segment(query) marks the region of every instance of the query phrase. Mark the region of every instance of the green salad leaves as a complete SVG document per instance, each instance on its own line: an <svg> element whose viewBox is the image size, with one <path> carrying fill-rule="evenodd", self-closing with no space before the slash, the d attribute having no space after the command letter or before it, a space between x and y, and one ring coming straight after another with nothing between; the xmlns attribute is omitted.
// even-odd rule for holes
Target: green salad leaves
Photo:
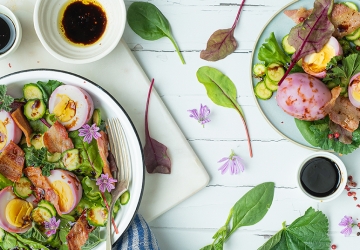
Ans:
<svg viewBox="0 0 360 250"><path fill-rule="evenodd" d="M13 103L14 99L14 98L6 94L7 92L7 86L5 85L0 85L0 110L3 110L9 112L11 109L11 104Z"/></svg>
<svg viewBox="0 0 360 250"><path fill-rule="evenodd" d="M283 222L283 228L276 234L268 240L265 244L261 246L258 250L269 250L292 249L311 249L315 250L326 249L330 249L330 239L328 235L329 227L329 223L327 217L320 211L316 211L310 207L305 213L304 215L296 219L291 225L287 226Z"/></svg>
<svg viewBox="0 0 360 250"><path fill-rule="evenodd" d="M279 45L274 34L274 32L272 32L269 37L265 41L262 45L259 50L258 57L259 60L264 62L266 66L272 63L280 63L284 65L288 64L291 60L289 56L285 53Z"/></svg>

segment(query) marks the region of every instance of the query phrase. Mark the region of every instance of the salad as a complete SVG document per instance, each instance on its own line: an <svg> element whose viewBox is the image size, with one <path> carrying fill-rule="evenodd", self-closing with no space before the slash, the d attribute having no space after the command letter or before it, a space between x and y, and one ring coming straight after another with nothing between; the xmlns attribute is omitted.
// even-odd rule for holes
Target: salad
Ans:
<svg viewBox="0 0 360 250"><path fill-rule="evenodd" d="M293 117L296 125L304 139L312 146L326 150L332 150L340 154L348 154L360 147L360 130L359 126L360 116L360 13L356 4L352 2L342 2L336 3L332 0L315 0L313 9L307 9L303 7L284 11L285 17L295 24L279 41L273 31L259 49L257 55L258 61L253 67L253 75L257 80L254 88L254 92L257 98L264 101L269 100L274 95L280 112L284 112Z"/></svg>
<svg viewBox="0 0 360 250"><path fill-rule="evenodd" d="M108 205L111 201L111 191L115 186L116 181L111 174L116 167L110 149L104 121L101 118L101 111L94 106L91 96L84 89L53 80L47 82L39 81L35 83L28 83L23 86L23 96L13 97L7 94L7 85L0 85L0 222L0 249L91 249L104 240L100 233L101 227L105 226L108 219ZM126 205L130 198L128 190L116 201L113 212L113 217L119 210L121 205Z"/></svg>

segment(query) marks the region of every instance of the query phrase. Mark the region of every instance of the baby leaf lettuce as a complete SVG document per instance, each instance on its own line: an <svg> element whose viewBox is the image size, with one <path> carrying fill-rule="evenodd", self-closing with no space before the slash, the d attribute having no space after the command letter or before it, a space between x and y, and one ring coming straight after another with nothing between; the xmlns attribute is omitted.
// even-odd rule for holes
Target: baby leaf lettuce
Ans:
<svg viewBox="0 0 360 250"><path fill-rule="evenodd" d="M293 54L291 63L288 68L281 80L279 81L278 85L280 85L290 72L296 63L302 58L310 54L315 52L319 52L329 40L335 29L333 24L330 21L328 17L332 10L333 4L333 0L315 0L314 5L313 11L310 16L301 23L292 28L289 34L288 40L289 44L296 48L296 52Z"/></svg>
<svg viewBox="0 0 360 250"><path fill-rule="evenodd" d="M320 211L316 211L310 207L305 213L304 215L296 219L291 225L287 226L283 222L283 229L281 230L267 241L265 244L261 246L258 250L285 249L330 249L330 239L328 235L329 223L327 217Z"/></svg>
<svg viewBox="0 0 360 250"><path fill-rule="evenodd" d="M272 203L274 194L274 189L275 187L273 182L266 182L256 186L246 193L243 197L239 199L231 209L228 217L224 225L217 231L213 237L214 241L212 244L204 247L200 250L219 250L223 249L224 242L239 228L243 226L248 226L253 225L260 221L264 217L268 211Z"/></svg>
<svg viewBox="0 0 360 250"><path fill-rule="evenodd" d="M97 245L106 240L103 238L101 238L100 231L100 227L96 227L89 235L89 237L85 244L83 245L81 249L84 250L90 250L94 248Z"/></svg>
<svg viewBox="0 0 360 250"><path fill-rule="evenodd" d="M284 65L289 64L291 60L289 56L285 53L279 45L274 34L274 32L272 32L269 37L265 41L262 45L259 50L258 57L259 60L264 62L266 66L272 63L279 63Z"/></svg>

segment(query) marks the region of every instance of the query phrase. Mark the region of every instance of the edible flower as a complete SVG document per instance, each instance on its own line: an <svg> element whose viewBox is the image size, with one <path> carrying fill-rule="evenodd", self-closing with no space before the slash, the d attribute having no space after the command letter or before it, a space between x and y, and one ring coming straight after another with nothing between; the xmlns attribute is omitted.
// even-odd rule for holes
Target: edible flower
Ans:
<svg viewBox="0 0 360 250"><path fill-rule="evenodd" d="M55 216L50 218L50 221L45 221L44 223L46 231L47 232L45 232L48 237L56 233L56 231L58 228L60 224L60 219L58 220L57 221Z"/></svg>
<svg viewBox="0 0 360 250"><path fill-rule="evenodd" d="M221 174L225 174L229 168L230 170L231 175L236 174L237 174L241 171L242 173L244 170L244 164L242 159L233 152L233 150L231 150L231 153L229 157L225 157L221 159L217 162L222 162L227 161L217 170L221 170Z"/></svg>
<svg viewBox="0 0 360 250"><path fill-rule="evenodd" d="M352 233L352 229L354 225L355 225L353 220L352 217L346 216L344 216L339 224L339 226L343 226L345 227L341 232L341 234L345 234L343 235L348 236Z"/></svg>
<svg viewBox="0 0 360 250"><path fill-rule="evenodd" d="M90 144L93 138L96 140L100 137L101 137L101 134L97 131L99 131L99 127L97 127L95 123L90 126L89 124L85 124L78 130L79 132L79 136L83 136L84 138L84 142L86 142Z"/></svg>
<svg viewBox="0 0 360 250"><path fill-rule="evenodd" d="M195 119L204 126L204 124L210 122L211 120L206 117L208 117L210 113L210 109L205 105L203 107L202 103L200 107L199 114L198 111L196 109L188 110L189 113L190 111L190 117Z"/></svg>
<svg viewBox="0 0 360 250"><path fill-rule="evenodd" d="M118 181L117 180L112 178L107 175L109 174L101 174L101 175L96 181L96 185L98 185L101 192L104 193L106 189L109 192L116 187L112 184Z"/></svg>

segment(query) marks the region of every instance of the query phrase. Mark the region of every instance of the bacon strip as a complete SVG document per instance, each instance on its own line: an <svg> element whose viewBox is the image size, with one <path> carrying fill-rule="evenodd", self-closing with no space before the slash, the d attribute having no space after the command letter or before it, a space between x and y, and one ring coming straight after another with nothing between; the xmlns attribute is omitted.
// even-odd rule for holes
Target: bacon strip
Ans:
<svg viewBox="0 0 360 250"><path fill-rule="evenodd" d="M45 147L47 148L50 153L57 153L55 152L62 153L69 149L73 149L74 147L72 140L68 137L68 134L65 127L60 123L57 120L48 131L44 133L43 139Z"/></svg>
<svg viewBox="0 0 360 250"><path fill-rule="evenodd" d="M94 229L96 227L90 226L86 218L86 215L87 214L83 213L76 222L74 226L71 229L69 233L66 237L68 245L69 250L81 250L81 248L86 242L90 234Z"/></svg>
<svg viewBox="0 0 360 250"><path fill-rule="evenodd" d="M17 125L21 130L24 134L26 139L27 146L30 147L31 145L31 139L32 129L28 121L22 111L22 107L18 107L12 114L11 112L11 116L14 120Z"/></svg>
<svg viewBox="0 0 360 250"><path fill-rule="evenodd" d="M57 193L56 193L47 179L47 178L42 175L42 170L38 167L28 167L24 169L25 176L26 175L37 189L38 188L45 190L45 199L53 204L59 215L62 215L62 213L59 206L59 197Z"/></svg>
<svg viewBox="0 0 360 250"><path fill-rule="evenodd" d="M24 154L25 155L24 151L16 144L12 141L10 141L10 142L4 149L0 156L0 173L10 180L14 182L18 182L21 178L25 160Z"/></svg>
<svg viewBox="0 0 360 250"><path fill-rule="evenodd" d="M348 35L352 33L360 27L360 13L354 10L343 4L334 4L334 5L330 19L335 27L335 31L333 35L334 37L341 38ZM300 8L295 10L284 10L284 14L291 18L296 24L300 23L310 16L312 9L307 10L304 8Z"/></svg>
<svg viewBox="0 0 360 250"><path fill-rule="evenodd" d="M110 167L109 163L107 159L109 154L108 153L108 145L109 143L107 135L104 131L100 131L101 137L97 139L97 143L99 151L100 156L103 162L103 172L104 174L108 174L109 177L113 178L110 168Z"/></svg>

